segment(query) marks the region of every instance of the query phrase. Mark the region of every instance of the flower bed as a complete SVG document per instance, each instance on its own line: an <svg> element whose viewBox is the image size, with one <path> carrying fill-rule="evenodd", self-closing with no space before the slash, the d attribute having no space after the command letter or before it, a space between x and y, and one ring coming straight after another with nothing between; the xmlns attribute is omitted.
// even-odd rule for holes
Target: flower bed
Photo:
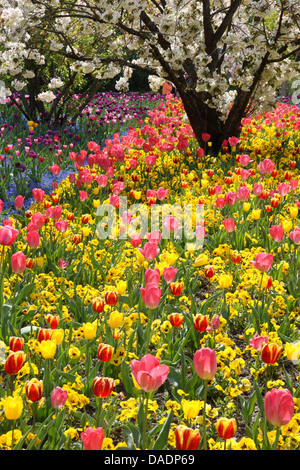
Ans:
<svg viewBox="0 0 300 470"><path fill-rule="evenodd" d="M1 327L0 336L3 341L0 440L1 448L32 449L196 449L297 449L299 437L299 393L298 360L300 353L299 330L299 227L298 208L299 156L298 108L279 104L274 112L244 120L240 140L228 139L218 157L211 156L209 135L203 134L203 147L199 147L187 122L180 101L167 99L148 112L148 117L121 137L117 132L101 147L95 138L69 155L74 168L49 195L37 187L31 192L35 202L26 214L19 212L4 221L0 231L2 274Z"/></svg>

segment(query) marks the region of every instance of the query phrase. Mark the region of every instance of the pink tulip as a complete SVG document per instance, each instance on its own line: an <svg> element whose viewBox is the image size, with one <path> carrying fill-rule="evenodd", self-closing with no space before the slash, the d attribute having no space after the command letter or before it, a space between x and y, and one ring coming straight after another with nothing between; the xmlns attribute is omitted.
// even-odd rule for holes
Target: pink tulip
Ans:
<svg viewBox="0 0 300 470"><path fill-rule="evenodd" d="M195 371L199 377L205 380L211 380L215 376L217 369L217 364L216 353L214 349L206 348L205 347L196 351L194 355L193 362Z"/></svg>
<svg viewBox="0 0 300 470"><path fill-rule="evenodd" d="M43 201L45 196L45 192L42 189L36 188L35 187L32 191L32 195L35 200L37 203L41 203Z"/></svg>
<svg viewBox="0 0 300 470"><path fill-rule="evenodd" d="M258 169L263 176L267 174L268 173L272 173L275 167L275 163L273 162L269 159L266 159L258 164Z"/></svg>
<svg viewBox="0 0 300 470"><path fill-rule="evenodd" d="M235 192L230 192L230 191L226 193L224 197L225 201L225 204L230 206L234 205L237 201L237 193Z"/></svg>
<svg viewBox="0 0 300 470"><path fill-rule="evenodd" d="M20 195L16 197L14 201L14 205L17 210L21 210L23 206L24 202L24 199L26 199L22 196Z"/></svg>
<svg viewBox="0 0 300 470"><path fill-rule="evenodd" d="M298 180L296 179L292 179L289 181L291 188L291 189L296 190L298 186Z"/></svg>
<svg viewBox="0 0 300 470"><path fill-rule="evenodd" d="M11 246L15 241L19 233L20 232L16 229L15 229L9 225L4 226L0 227L0 245L9 246Z"/></svg>
<svg viewBox="0 0 300 470"><path fill-rule="evenodd" d="M68 261L62 260L64 259L59 258L58 265L61 269L65 269L68 265Z"/></svg>
<svg viewBox="0 0 300 470"><path fill-rule="evenodd" d="M255 350L260 351L263 345L264 344L268 342L268 336L260 336L256 333L253 337L253 338L249 340L249 345L255 349Z"/></svg>
<svg viewBox="0 0 300 470"><path fill-rule="evenodd" d="M37 230L31 230L27 232L27 236L26 239L29 246L33 248L37 248L39 246L40 242L40 236Z"/></svg>
<svg viewBox="0 0 300 470"><path fill-rule="evenodd" d="M262 194L263 190L263 188L262 184L258 183L255 183L253 186L253 194L258 197Z"/></svg>
<svg viewBox="0 0 300 470"><path fill-rule="evenodd" d="M164 383L167 378L169 371L169 366L161 364L157 357L150 354L146 354L148 355L143 356L140 361L136 360L131 361L131 369L134 377L140 388L148 393L152 392L156 390Z"/></svg>
<svg viewBox="0 0 300 470"><path fill-rule="evenodd" d="M163 274L165 282L169 284L172 282L174 282L176 274L177 274L178 269L171 266L169 267L165 267L164 270Z"/></svg>
<svg viewBox="0 0 300 470"><path fill-rule="evenodd" d="M268 272L271 268L273 261L273 256L270 254L262 253L258 253L256 256L255 261L251 260L250 263L251 264L257 269L262 272Z"/></svg>
<svg viewBox="0 0 300 470"><path fill-rule="evenodd" d="M279 195L284 196L288 194L291 188L290 184L283 183L279 183L277 186L277 191Z"/></svg>
<svg viewBox="0 0 300 470"><path fill-rule="evenodd" d="M179 228L179 223L177 219L171 216L167 216L162 223L163 227L169 232L171 233L175 233Z"/></svg>
<svg viewBox="0 0 300 470"><path fill-rule="evenodd" d="M51 172L53 175L57 175L59 174L61 170L59 165L55 164L51 165L53 166L49 166L49 168Z"/></svg>
<svg viewBox="0 0 300 470"><path fill-rule="evenodd" d="M158 285L160 281L160 272L158 268L154 269L148 268L145 272L145 281L146 285L149 284L154 284Z"/></svg>
<svg viewBox="0 0 300 470"><path fill-rule="evenodd" d="M269 230L269 234L270 234L274 241L279 242L283 239L284 234L284 230L282 226L280 225L272 225Z"/></svg>
<svg viewBox="0 0 300 470"><path fill-rule="evenodd" d="M15 252L11 257L11 267L13 272L16 273L23 273L26 268L26 263L27 259L25 254L22 252Z"/></svg>
<svg viewBox="0 0 300 470"><path fill-rule="evenodd" d="M45 215L39 212L37 212L32 215L31 222L35 225L37 230L41 229L45 223L46 219Z"/></svg>
<svg viewBox="0 0 300 470"><path fill-rule="evenodd" d="M59 220L55 222L55 227L59 232L63 233L67 231L68 227L68 221L66 220Z"/></svg>
<svg viewBox="0 0 300 470"><path fill-rule="evenodd" d="M297 245L300 245L300 227L296 227L294 231L291 231L289 235L291 240Z"/></svg>
<svg viewBox="0 0 300 470"><path fill-rule="evenodd" d="M248 187L246 186L240 186L238 190L238 191L237 195L239 200L245 202L243 201L247 201L250 195L250 191Z"/></svg>
<svg viewBox="0 0 300 470"><path fill-rule="evenodd" d="M156 243L154 242L146 242L143 249L141 248L139 248L139 250L144 257L146 261L150 262L153 261L158 254L160 250L158 248Z"/></svg>
<svg viewBox="0 0 300 470"><path fill-rule="evenodd" d="M249 155L245 154L241 154L239 157L238 162L239 162L241 166L246 166L250 163L250 159Z"/></svg>
<svg viewBox="0 0 300 470"><path fill-rule="evenodd" d="M0 214L2 212L4 207L4 203L3 200L0 200Z"/></svg>
<svg viewBox="0 0 300 470"><path fill-rule="evenodd" d="M223 197L218 197L215 202L216 207L221 209L222 208L224 207L225 203L225 198Z"/></svg>
<svg viewBox="0 0 300 470"><path fill-rule="evenodd" d="M85 450L101 450L103 442L105 435L102 427L99 427L95 429L92 427L88 427L85 432L81 432L81 437L83 444L84 451Z"/></svg>
<svg viewBox="0 0 300 470"><path fill-rule="evenodd" d="M229 232L233 232L235 228L235 223L234 219L230 218L229 219L225 219L223 220L223 224L225 228L226 231Z"/></svg>
<svg viewBox="0 0 300 470"><path fill-rule="evenodd" d="M46 218L47 217L49 217L53 219L54 220L59 220L62 214L62 210L63 210L61 206L60 205L56 205L56 206L51 207L45 211Z"/></svg>
<svg viewBox="0 0 300 470"><path fill-rule="evenodd" d="M131 245L135 248L136 248L141 244L141 240L142 240L140 235L136 234L135 234L131 236L130 241Z"/></svg>
<svg viewBox="0 0 300 470"><path fill-rule="evenodd" d="M86 191L79 191L79 197L81 202L85 201L87 199L88 195Z"/></svg>
<svg viewBox="0 0 300 470"><path fill-rule="evenodd" d="M150 233L147 234L147 238L149 242L153 242L157 244L160 242L162 236L161 232L160 234L157 230L155 230Z"/></svg>
<svg viewBox="0 0 300 470"><path fill-rule="evenodd" d="M132 216L130 212L126 211L124 211L122 215L122 219L124 224L127 225L129 225L132 219Z"/></svg>
<svg viewBox="0 0 300 470"><path fill-rule="evenodd" d="M53 408L57 409L62 408L65 404L67 400L68 396L68 394L67 390L65 390L59 387L56 387L53 391L51 397L51 404Z"/></svg>
<svg viewBox="0 0 300 470"><path fill-rule="evenodd" d="M146 307L151 308L149 309L154 309L158 307L161 299L161 289L158 288L157 284L146 284L145 288L141 287L140 289L142 296L143 301Z"/></svg>
<svg viewBox="0 0 300 470"><path fill-rule="evenodd" d="M265 413L267 421L274 426L284 426L290 422L294 414L294 401L292 396L289 390L285 389L283 390L274 388L266 393L265 397L264 406Z"/></svg>
<svg viewBox="0 0 300 470"><path fill-rule="evenodd" d="M166 197L168 193L168 189L166 189L162 187L160 187L159 189L158 187L157 194L157 198L160 200L164 200Z"/></svg>

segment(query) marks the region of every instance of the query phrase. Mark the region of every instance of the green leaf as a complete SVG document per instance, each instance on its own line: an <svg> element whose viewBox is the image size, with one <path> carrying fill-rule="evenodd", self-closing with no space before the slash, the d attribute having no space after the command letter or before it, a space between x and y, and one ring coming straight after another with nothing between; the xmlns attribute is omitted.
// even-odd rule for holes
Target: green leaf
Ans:
<svg viewBox="0 0 300 470"><path fill-rule="evenodd" d="M173 419L173 410L171 410L165 422L164 423L162 428L154 445L153 449L156 450L164 450L168 442L168 439L170 427Z"/></svg>

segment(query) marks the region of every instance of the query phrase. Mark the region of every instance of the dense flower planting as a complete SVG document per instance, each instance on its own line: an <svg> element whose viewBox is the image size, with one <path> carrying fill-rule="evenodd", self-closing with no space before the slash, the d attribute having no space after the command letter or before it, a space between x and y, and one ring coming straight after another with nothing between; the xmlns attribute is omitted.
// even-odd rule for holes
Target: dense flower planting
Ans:
<svg viewBox="0 0 300 470"><path fill-rule="evenodd" d="M2 348L1 362L0 445L3 449L117 449L222 450L299 449L299 362L300 352L299 323L299 250L300 238L298 186L299 180L299 139L300 109L280 102L273 112L244 119L240 139L232 138L225 142L219 156L210 155L210 134L203 133L203 144L200 148L187 121L180 100L170 98L160 100L137 127L130 126L126 135L115 134L101 147L95 137L76 149L66 149L73 167L67 176L47 194L39 186L32 189L33 205L25 211L22 198L16 201L16 214L2 219L0 230L1 259L0 334ZM158 224L142 232L139 228L144 219L153 220L158 213ZM54 183L61 164L57 160L52 173ZM103 208L111 209L112 218L105 217ZM164 216L163 209L167 204L172 212Z"/></svg>

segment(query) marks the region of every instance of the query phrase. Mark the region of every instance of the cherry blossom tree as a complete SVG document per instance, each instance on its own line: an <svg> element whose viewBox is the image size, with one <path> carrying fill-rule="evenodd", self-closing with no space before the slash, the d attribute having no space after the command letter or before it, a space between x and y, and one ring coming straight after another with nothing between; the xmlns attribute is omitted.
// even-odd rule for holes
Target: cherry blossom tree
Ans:
<svg viewBox="0 0 300 470"><path fill-rule="evenodd" d="M33 31L46 31L53 36L51 46L54 54L61 54L73 61L72 70L92 74L96 79L111 78L123 72L116 86L125 92L133 69L142 70L148 75L151 88L157 93L165 80L172 81L183 102L186 113L198 141L201 146L203 133L209 133L216 151L226 138L238 135L240 123L251 103L259 113L269 108L274 103L276 87L297 74L298 63L295 59L300 47L300 5L298 0L99 0L16 0L12 2L0 0L0 3L10 3L2 12L1 23L7 34L15 30L13 44L3 44L4 34L1 38L3 51L0 55L0 72L7 67L7 56L13 50L18 59L14 65L9 57L10 73L21 74L22 55L29 53L25 45ZM81 42L86 37L92 38L90 47L81 47L79 40L75 45L73 40L74 24ZM133 53L137 59L132 60Z"/></svg>

